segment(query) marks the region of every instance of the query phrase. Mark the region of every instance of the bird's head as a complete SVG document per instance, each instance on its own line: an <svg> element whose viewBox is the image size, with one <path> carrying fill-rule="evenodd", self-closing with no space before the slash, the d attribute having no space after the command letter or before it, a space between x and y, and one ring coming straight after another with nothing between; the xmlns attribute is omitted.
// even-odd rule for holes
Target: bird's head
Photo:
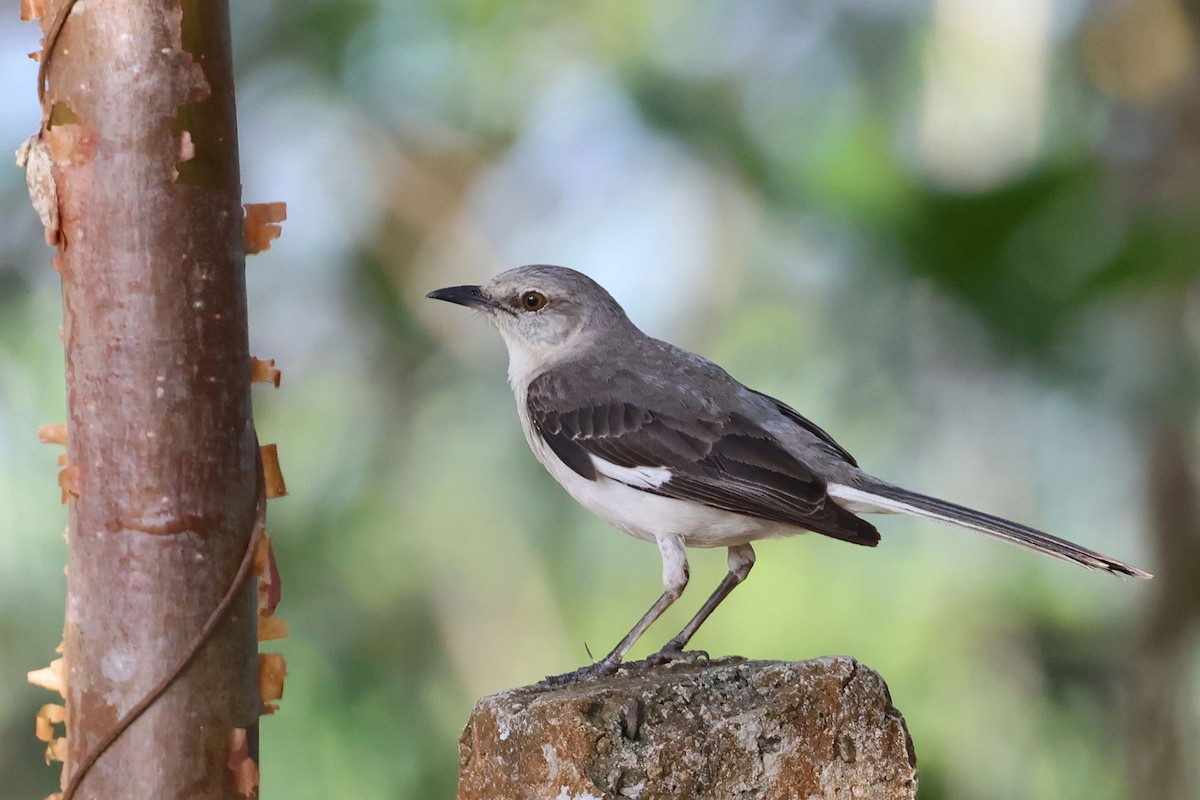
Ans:
<svg viewBox="0 0 1200 800"><path fill-rule="evenodd" d="M569 268L546 265L529 265L506 271L485 284L448 287L430 292L427 297L459 304L481 311L495 324L507 347L510 359L510 380L527 379L557 364L577 358L595 343L632 327L624 311L605 289L587 276Z"/></svg>

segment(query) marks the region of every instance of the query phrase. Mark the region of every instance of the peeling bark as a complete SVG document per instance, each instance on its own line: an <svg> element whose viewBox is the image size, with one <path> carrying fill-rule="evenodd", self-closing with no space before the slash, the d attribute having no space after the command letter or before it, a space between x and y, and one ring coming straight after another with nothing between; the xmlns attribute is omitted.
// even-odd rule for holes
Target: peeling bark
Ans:
<svg viewBox="0 0 1200 800"><path fill-rule="evenodd" d="M286 204L279 202L247 204L245 208L244 234L246 254L255 254L268 250L272 241L278 238L281 232L280 223L286 219Z"/></svg>
<svg viewBox="0 0 1200 800"><path fill-rule="evenodd" d="M184 3L159 0L89 0L73 8L48 66L47 108L53 109L45 137L53 162L61 234L56 265L62 276L68 405L70 528L65 644L68 760L64 781L121 718L167 673L206 621L236 575L255 525L258 450L251 419L243 241L227 7L224 2ZM233 607L183 674L100 758L83 781L79 797L241 798L227 764L233 730L255 728L260 711L254 586L248 581L239 591ZM60 0L47 3L44 26L64 9Z"/></svg>

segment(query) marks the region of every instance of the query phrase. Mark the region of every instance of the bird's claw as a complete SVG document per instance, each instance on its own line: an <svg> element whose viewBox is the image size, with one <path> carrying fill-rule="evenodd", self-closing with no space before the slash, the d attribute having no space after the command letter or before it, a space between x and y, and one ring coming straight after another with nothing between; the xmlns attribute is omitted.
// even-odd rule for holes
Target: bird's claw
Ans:
<svg viewBox="0 0 1200 800"><path fill-rule="evenodd" d="M540 685L552 687L559 687L594 678L610 676L616 673L620 667L620 661L602 660L561 675L548 676L541 681Z"/></svg>
<svg viewBox="0 0 1200 800"><path fill-rule="evenodd" d="M708 652L703 650L684 650L682 645L669 643L659 651L647 657L646 662L652 665L661 665L669 663L687 662L692 663L702 660L706 661L710 659Z"/></svg>

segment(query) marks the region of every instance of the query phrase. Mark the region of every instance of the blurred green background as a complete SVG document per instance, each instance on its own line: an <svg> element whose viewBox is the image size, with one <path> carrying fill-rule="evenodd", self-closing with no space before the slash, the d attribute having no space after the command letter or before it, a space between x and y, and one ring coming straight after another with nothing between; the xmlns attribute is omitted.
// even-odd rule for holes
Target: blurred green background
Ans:
<svg viewBox="0 0 1200 800"><path fill-rule="evenodd" d="M283 239L248 263L252 352L283 367L283 389L254 388L260 439L278 444L291 495L269 508L292 637L265 647L286 653L290 675L280 713L262 723L263 798L448 798L456 788L457 736L476 697L576 667L612 645L660 591L658 553L579 510L528 454L516 420L499 339L482 319L422 298L433 287L482 280L522 262L565 263L605 284L645 330L716 359L744 382L786 400L834 434L870 472L912 487L1022 520L1151 569L1154 582L1121 581L933 523L880 518L884 542L873 551L814 536L761 544L755 573L702 630L695 646L767 660L850 653L883 673L915 739L925 800L1197 798L1200 745L1200 512L1196 509L1200 318L1200 4L1192 0L846 0L510 2L499 0L260 0L233 4L245 200L288 202ZM0 767L7 797L43 797L58 780L33 735L34 711L51 696L24 683L24 672L47 664L61 635L65 553L53 448L37 444L35 426L65 420L58 283L17 168L0 171ZM13 3L0 20L0 148L10 153L35 127L35 25L19 24ZM691 589L633 653L640 658L674 634L724 572L724 551L696 551Z"/></svg>

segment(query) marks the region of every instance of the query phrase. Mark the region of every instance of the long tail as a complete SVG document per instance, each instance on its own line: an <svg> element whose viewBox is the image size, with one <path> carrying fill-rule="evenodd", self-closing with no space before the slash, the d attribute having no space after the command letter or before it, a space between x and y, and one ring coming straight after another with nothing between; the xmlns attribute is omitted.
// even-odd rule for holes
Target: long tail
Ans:
<svg viewBox="0 0 1200 800"><path fill-rule="evenodd" d="M827 493L847 510L857 513L905 513L949 523L1093 569L1101 569L1111 573L1147 579L1153 577L1150 573L1068 541L1027 526L930 496L923 495L865 476L865 481L858 486L830 483Z"/></svg>

